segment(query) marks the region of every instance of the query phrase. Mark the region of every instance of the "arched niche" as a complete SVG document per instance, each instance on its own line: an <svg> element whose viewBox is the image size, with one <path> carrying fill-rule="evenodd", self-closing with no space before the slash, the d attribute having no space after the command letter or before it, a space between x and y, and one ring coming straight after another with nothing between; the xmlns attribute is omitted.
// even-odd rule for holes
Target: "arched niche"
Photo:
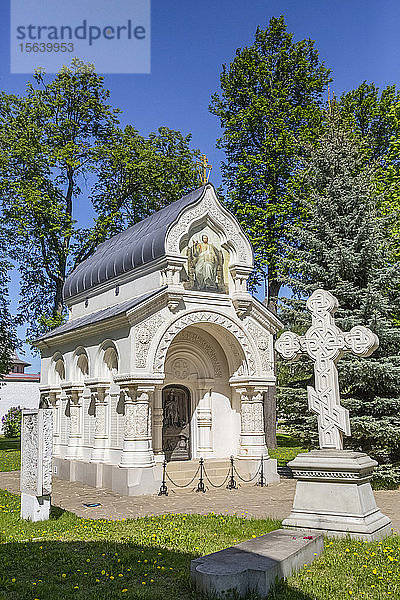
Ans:
<svg viewBox="0 0 400 600"><path fill-rule="evenodd" d="M118 351L114 342L109 339L101 344L100 349L100 354L98 364L100 377L103 377L112 380L118 374L119 370L119 356Z"/></svg>
<svg viewBox="0 0 400 600"><path fill-rule="evenodd" d="M66 379L66 372L64 358L60 353L56 353L51 360L51 364L49 372L49 383L53 385L58 386Z"/></svg>
<svg viewBox="0 0 400 600"><path fill-rule="evenodd" d="M82 347L78 347L74 353L74 361L73 359L75 380L83 382L89 375L89 361L88 356L86 350Z"/></svg>

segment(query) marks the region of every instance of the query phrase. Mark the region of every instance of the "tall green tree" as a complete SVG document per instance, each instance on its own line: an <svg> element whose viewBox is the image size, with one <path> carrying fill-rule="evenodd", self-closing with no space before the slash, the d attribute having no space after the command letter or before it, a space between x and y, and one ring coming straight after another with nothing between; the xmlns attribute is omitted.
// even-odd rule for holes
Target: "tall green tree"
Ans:
<svg viewBox="0 0 400 600"><path fill-rule="evenodd" d="M303 333L310 324L310 316L305 309L305 299L317 288L328 290L338 298L340 308L335 315L337 326L346 331L356 324L368 325L379 337L380 347L369 358L358 358L348 354L339 361L338 366L342 404L349 409L352 433L345 441L348 447L364 450L383 463L400 463L400 329L393 320L400 309L400 279L399 266L393 254L393 239L388 235L391 225L390 219L382 216L380 209L381 199L377 194L376 177L377 166L365 160L365 149L358 138L343 125L336 110L332 112L317 148L310 151L303 173L301 191L295 200L303 205L308 220L300 227L292 227L290 251L285 255L282 266L288 282L294 293L294 297L285 301L281 314L287 327ZM306 360L291 365L281 364L279 399L281 414L286 416L288 424L310 443L316 442L316 418L307 414L305 386L312 383L312 365Z"/></svg>
<svg viewBox="0 0 400 600"><path fill-rule="evenodd" d="M299 164L299 150L305 140L314 141L322 121L321 98L330 79L329 72L320 61L312 40L293 41L293 35L287 31L284 17L270 19L268 29L257 28L253 45L237 49L235 58L229 66L224 65L220 78L221 92L213 95L210 111L219 117L223 133L217 145L225 151L225 161L222 165L223 178L228 194L229 207L235 214L252 242L255 253L255 269L252 282L254 287L264 281L270 307L274 310L281 285L278 256L284 252L285 233L288 225L302 219L302 210L287 191Z"/></svg>
<svg viewBox="0 0 400 600"><path fill-rule="evenodd" d="M366 162L373 160L376 164L376 175L378 187L380 194L380 211L385 215L393 215L392 227L389 233L395 238L394 251L400 259L400 113L400 93L393 84L380 91L376 84L364 81L359 87L342 95L338 104L342 118L354 134L358 136L364 147Z"/></svg>
<svg viewBox="0 0 400 600"><path fill-rule="evenodd" d="M7 224L12 258L19 262L21 274L21 317L30 324L28 335L32 336L63 321L64 308L62 294L65 279L74 267L93 252L98 243L184 193L198 184L195 162L196 154L190 147L190 137L164 128L144 139L133 127L119 128L118 113L109 103L109 92L104 86L103 78L96 74L92 67L74 58L71 68L65 68L51 80L39 72L34 75L35 83L29 83L24 97L2 93L0 100L0 190L3 213ZM78 222L78 215L83 206L94 214L93 227L82 227Z"/></svg>
<svg viewBox="0 0 400 600"><path fill-rule="evenodd" d="M11 266L7 260L5 250L3 245L0 230L0 379L10 371L12 355L17 343L15 327L15 323L10 313L9 306L9 294L8 290L9 276L9 271Z"/></svg>

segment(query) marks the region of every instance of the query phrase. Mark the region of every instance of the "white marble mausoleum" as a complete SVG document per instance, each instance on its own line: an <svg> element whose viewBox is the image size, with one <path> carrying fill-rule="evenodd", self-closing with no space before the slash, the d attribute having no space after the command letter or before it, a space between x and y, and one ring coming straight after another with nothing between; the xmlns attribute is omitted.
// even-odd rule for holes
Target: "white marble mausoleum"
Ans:
<svg viewBox="0 0 400 600"><path fill-rule="evenodd" d="M253 267L252 247L235 218L221 205L211 184L207 184L100 245L94 254L75 269L65 283L64 297L69 309L69 321L37 340L42 356L41 396L43 405L49 404L54 412L54 473L61 478L80 481L96 487L106 487L123 494L134 495L156 491L160 484L163 461L197 461L201 456L207 461L228 460L232 454L239 459L242 473L254 474L262 456L268 457L264 432L263 395L274 382L273 334L283 325L263 304L248 293L246 283ZM267 458L265 465L267 480L276 480L276 461Z"/></svg>

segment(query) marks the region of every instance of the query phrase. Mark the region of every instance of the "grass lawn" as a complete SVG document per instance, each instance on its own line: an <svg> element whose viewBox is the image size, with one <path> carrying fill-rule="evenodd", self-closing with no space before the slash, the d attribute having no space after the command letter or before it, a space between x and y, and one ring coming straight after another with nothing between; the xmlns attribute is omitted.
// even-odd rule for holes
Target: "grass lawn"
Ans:
<svg viewBox="0 0 400 600"><path fill-rule="evenodd" d="M303 448L296 439L288 434L282 433L277 433L277 449L268 449L268 452L271 458L277 459L278 466L285 466L288 462L296 457L299 453L303 452L307 452L307 449Z"/></svg>
<svg viewBox="0 0 400 600"><path fill-rule="evenodd" d="M19 518L19 497L0 490L0 600L63 600L70 597L79 600L141 599L146 600L199 600L204 598L191 587L189 571L191 559L226 547L236 542L262 534L280 526L278 521L219 515L172 515L117 521L83 519L59 509L53 509L51 519L44 523L23 522ZM390 597L400 599L400 537L395 535L383 542L370 544L347 540L326 541L326 551L317 561L278 586L269 597L274 600L342 600L346 598L368 598L376 600Z"/></svg>
<svg viewBox="0 0 400 600"><path fill-rule="evenodd" d="M11 471L20 469L20 438L5 438L4 436L0 436L0 471Z"/></svg>
<svg viewBox="0 0 400 600"><path fill-rule="evenodd" d="M49 522L37 523L20 521L20 498L0 489L0 600L61 600L72 598L78 600L205 600L203 596L193 589L190 579L190 560L197 557L278 528L281 522L268 519L248 519L243 515L235 517L224 515L168 515L118 521L84 519L60 509L53 508ZM297 574L280 583L268 596L268 600L342 600L346 598L380 600L388 598L400 599L400 537L395 534L382 542L372 544L350 540L326 540L324 554L311 565L307 565ZM0 471L19 469L20 440L0 438ZM276 453L279 463L283 465L303 449L291 437L279 433ZM255 596L250 594L247 600L255 600Z"/></svg>

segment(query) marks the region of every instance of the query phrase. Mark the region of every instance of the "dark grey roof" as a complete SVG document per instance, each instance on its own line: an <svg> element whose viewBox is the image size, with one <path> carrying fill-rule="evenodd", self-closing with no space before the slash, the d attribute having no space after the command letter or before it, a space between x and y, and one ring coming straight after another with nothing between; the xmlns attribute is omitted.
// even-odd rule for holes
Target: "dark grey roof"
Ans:
<svg viewBox="0 0 400 600"><path fill-rule="evenodd" d="M66 300L99 284L165 255L165 239L168 229L176 220L184 208L195 203L203 196L206 186L202 186L129 228L99 245L94 254L77 266L65 282L63 293Z"/></svg>
<svg viewBox="0 0 400 600"><path fill-rule="evenodd" d="M166 286L163 287L148 293L121 303L84 316L67 322L64 324L52 330L35 340L37 342L51 338L74 330L80 328L120 315L140 304L150 298L165 290Z"/></svg>

